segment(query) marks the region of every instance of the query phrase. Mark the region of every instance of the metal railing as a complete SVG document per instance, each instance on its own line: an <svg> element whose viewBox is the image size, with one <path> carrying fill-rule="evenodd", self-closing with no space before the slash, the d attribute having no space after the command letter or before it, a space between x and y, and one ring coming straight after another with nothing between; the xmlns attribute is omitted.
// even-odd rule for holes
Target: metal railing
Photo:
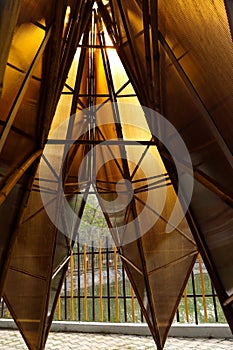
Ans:
<svg viewBox="0 0 233 350"><path fill-rule="evenodd" d="M74 250L63 286L59 297L55 315L55 320L61 320L117 322L144 322L144 318L134 292L121 263L116 247L111 250L100 246L99 249L85 245L76 244ZM211 281L199 254L195 264L182 298L174 320L175 322L186 323L226 323L225 318ZM10 314L2 300L0 311L0 317L11 318Z"/></svg>
<svg viewBox="0 0 233 350"><path fill-rule="evenodd" d="M69 269L60 295L55 317L58 320L96 321L113 322L145 322L142 313L132 287L122 266L116 247L112 250L99 248L99 249L90 248L85 245L76 245L73 256L72 256ZM176 315L175 321L183 323L204 323L226 322L225 317L208 274L199 254L195 265L185 290Z"/></svg>

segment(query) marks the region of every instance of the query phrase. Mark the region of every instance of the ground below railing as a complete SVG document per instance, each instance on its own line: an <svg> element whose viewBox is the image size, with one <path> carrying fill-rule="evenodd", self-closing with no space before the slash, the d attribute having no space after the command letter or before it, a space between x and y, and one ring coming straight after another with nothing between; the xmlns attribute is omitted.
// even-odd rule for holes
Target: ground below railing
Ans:
<svg viewBox="0 0 233 350"><path fill-rule="evenodd" d="M51 329L52 332L88 333L118 334L136 335L141 336L146 336L151 335L147 324L143 323L139 324L131 323L120 323L98 322L91 322L57 321L53 321ZM202 324L198 325L192 324L182 324L174 323L170 329L169 336L174 337L199 338L233 338L232 332L227 324ZM13 320L7 319L0 319L0 329L17 329L16 325Z"/></svg>

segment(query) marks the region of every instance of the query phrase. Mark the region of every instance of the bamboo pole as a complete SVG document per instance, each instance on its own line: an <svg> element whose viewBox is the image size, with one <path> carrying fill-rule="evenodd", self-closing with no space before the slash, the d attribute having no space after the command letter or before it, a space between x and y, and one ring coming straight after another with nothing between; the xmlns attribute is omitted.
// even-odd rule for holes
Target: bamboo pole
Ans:
<svg viewBox="0 0 233 350"><path fill-rule="evenodd" d="M134 295L134 291L132 286L130 283L131 302L132 312L132 321L135 322L135 310Z"/></svg>
<svg viewBox="0 0 233 350"><path fill-rule="evenodd" d="M11 318L11 315L9 309L7 307L6 312L6 318Z"/></svg>
<svg viewBox="0 0 233 350"><path fill-rule="evenodd" d="M208 321L207 307L206 303L205 290L204 279L203 275L202 262L201 256L202 255L198 254L198 259L200 274L200 280L201 284L202 296L204 312L204 319L207 324Z"/></svg>
<svg viewBox="0 0 233 350"><path fill-rule="evenodd" d="M75 319L74 310L74 283L73 266L73 253L70 258L70 273L71 289L71 319L73 320Z"/></svg>
<svg viewBox="0 0 233 350"><path fill-rule="evenodd" d="M86 242L84 245L84 256L83 254L84 262L84 317L87 322L88 319L88 313L87 296L87 261L86 246Z"/></svg>
<svg viewBox="0 0 233 350"><path fill-rule="evenodd" d="M100 298L100 321L103 321L103 299L102 301L103 296L102 285L102 251L101 242L99 242L99 284L100 292L99 290Z"/></svg>
<svg viewBox="0 0 233 350"><path fill-rule="evenodd" d="M184 300L185 308L186 320L189 324L189 316L188 301L187 294L187 290L185 287L184 294Z"/></svg>
<svg viewBox="0 0 233 350"><path fill-rule="evenodd" d="M57 310L57 314L58 320L61 320L61 301L60 294L58 298Z"/></svg>
<svg viewBox="0 0 233 350"><path fill-rule="evenodd" d="M114 247L114 267L115 283L115 302L116 316L116 320L118 323L119 319L119 304L118 283L118 276L117 259L117 249L115 245Z"/></svg>

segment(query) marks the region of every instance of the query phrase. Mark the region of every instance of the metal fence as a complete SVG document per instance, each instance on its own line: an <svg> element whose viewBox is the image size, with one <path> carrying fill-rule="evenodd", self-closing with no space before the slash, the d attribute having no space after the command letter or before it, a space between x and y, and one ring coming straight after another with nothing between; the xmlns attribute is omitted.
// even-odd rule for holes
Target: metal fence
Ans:
<svg viewBox="0 0 233 350"><path fill-rule="evenodd" d="M132 287L122 266L116 247L113 249L88 247L85 245L76 244L74 250L63 286L58 301L57 308L55 314L55 320L97 321L110 322L145 322ZM195 323L197 324L205 322L214 323L220 322L225 324L226 321L211 281L204 265L199 255L185 290L175 317L174 321L182 323ZM3 301L1 303L1 317L11 317Z"/></svg>
<svg viewBox="0 0 233 350"><path fill-rule="evenodd" d="M75 246L74 253L71 259L69 269L59 298L55 318L59 320L95 321L114 322L145 322L132 287L122 266L116 247L112 250L99 248L97 249L79 244ZM176 315L175 321L183 323L226 322L224 315L209 276L203 263L199 255L185 290Z"/></svg>

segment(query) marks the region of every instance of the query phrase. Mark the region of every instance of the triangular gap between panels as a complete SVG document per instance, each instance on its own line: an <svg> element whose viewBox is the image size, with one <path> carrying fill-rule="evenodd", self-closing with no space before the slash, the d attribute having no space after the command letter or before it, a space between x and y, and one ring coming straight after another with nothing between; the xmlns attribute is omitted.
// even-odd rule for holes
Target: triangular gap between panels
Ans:
<svg viewBox="0 0 233 350"><path fill-rule="evenodd" d="M105 246L107 240L109 245L112 246L114 245L106 219L96 195L96 191L91 184L88 193L86 197L83 212L81 218L80 225L78 229L78 242L81 244L85 244L89 246L97 245L101 244L101 246Z"/></svg>

